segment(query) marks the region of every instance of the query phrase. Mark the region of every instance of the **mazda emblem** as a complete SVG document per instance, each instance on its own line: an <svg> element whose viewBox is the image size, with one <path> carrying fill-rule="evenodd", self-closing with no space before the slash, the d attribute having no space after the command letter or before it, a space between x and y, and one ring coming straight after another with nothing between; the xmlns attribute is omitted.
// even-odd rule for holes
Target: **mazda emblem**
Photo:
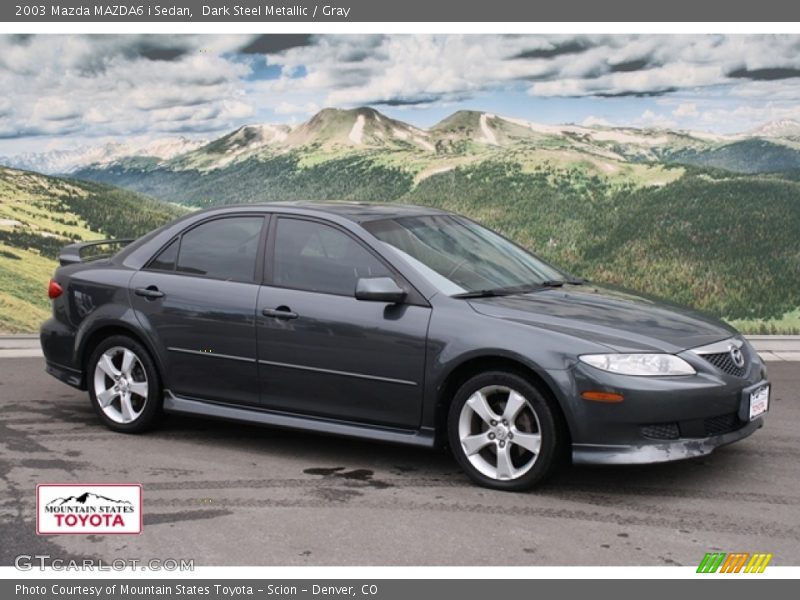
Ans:
<svg viewBox="0 0 800 600"><path fill-rule="evenodd" d="M740 348L736 347L731 347L729 353L730 351L730 356L733 362L736 367L740 368L744 366L745 360L742 352Z"/></svg>

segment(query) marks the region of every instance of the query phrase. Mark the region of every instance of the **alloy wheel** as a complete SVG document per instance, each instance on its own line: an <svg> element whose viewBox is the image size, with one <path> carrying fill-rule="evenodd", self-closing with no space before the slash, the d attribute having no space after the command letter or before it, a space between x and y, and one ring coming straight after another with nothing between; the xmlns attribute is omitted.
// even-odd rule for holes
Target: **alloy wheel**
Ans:
<svg viewBox="0 0 800 600"><path fill-rule="evenodd" d="M505 481L517 479L529 472L536 462L540 452L541 442L541 428L539 418L531 403L519 392L507 386L493 385L480 388L468 398L461 410L458 423L458 432L462 450L473 467L486 477Z"/></svg>
<svg viewBox="0 0 800 600"><path fill-rule="evenodd" d="M136 421L144 411L148 398L148 381L145 369L139 357L131 349L121 346L114 346L102 353L97 361L94 373L94 392L99 406L105 415L115 423L126 424Z"/></svg>

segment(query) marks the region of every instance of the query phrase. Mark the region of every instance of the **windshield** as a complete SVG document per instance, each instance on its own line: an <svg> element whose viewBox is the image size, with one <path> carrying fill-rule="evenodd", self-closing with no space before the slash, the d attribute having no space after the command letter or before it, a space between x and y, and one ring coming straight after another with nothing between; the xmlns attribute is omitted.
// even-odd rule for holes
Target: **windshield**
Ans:
<svg viewBox="0 0 800 600"><path fill-rule="evenodd" d="M565 279L564 273L545 263L498 235L464 218L453 215L431 215L378 220L362 223L363 227L383 242L401 252L428 280L445 294L454 295L484 291L519 290Z"/></svg>

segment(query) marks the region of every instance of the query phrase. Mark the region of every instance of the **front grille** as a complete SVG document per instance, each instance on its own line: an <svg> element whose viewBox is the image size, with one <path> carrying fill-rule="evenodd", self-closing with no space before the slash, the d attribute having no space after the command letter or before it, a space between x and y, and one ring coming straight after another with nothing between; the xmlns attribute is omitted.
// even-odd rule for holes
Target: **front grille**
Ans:
<svg viewBox="0 0 800 600"><path fill-rule="evenodd" d="M641 429L643 435L651 439L668 440L678 439L680 435L678 424L674 422L669 423L660 423L643 426Z"/></svg>
<svg viewBox="0 0 800 600"><path fill-rule="evenodd" d="M714 436L721 435L735 431L741 428L745 423L741 421L736 413L728 414L704 419L704 427L707 436Z"/></svg>
<svg viewBox="0 0 800 600"><path fill-rule="evenodd" d="M727 374L738 377L743 377L746 372L746 365L741 367L736 366L731 357L730 352L720 352L722 353L706 354L701 354L703 358L722 371Z"/></svg>

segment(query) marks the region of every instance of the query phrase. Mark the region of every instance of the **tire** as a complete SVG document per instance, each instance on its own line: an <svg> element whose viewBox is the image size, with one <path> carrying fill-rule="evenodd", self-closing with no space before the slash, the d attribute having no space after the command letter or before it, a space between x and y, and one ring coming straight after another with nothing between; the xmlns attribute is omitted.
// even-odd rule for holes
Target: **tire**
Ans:
<svg viewBox="0 0 800 600"><path fill-rule="evenodd" d="M91 403L101 421L112 430L127 433L139 433L152 427L161 413L162 401L162 392L160 379L155 365L148 351L140 343L129 337L122 335L114 335L102 341L92 352L87 363L86 378Z"/></svg>
<svg viewBox="0 0 800 600"><path fill-rule="evenodd" d="M475 483L488 488L507 491L522 491L530 489L543 482L556 468L567 444L567 437L559 422L556 410L549 398L527 379L513 372L500 370L481 373L464 382L453 397L448 413L447 425L449 445L459 465Z"/></svg>

